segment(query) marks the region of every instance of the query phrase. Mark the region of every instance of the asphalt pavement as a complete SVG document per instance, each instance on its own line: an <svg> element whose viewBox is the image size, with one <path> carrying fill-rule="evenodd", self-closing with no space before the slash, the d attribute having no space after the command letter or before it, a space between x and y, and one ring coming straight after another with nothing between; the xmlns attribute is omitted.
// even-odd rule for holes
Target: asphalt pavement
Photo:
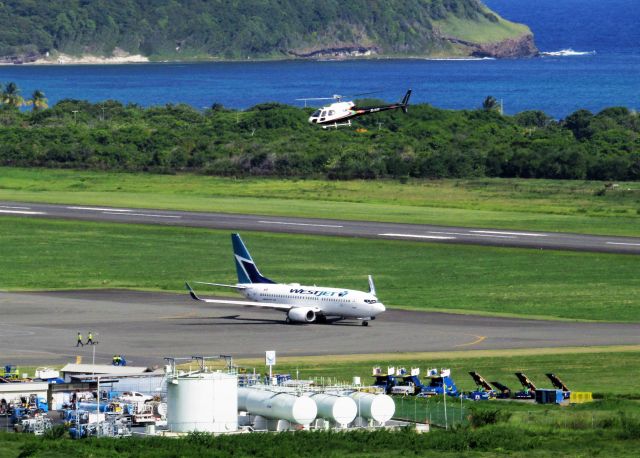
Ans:
<svg viewBox="0 0 640 458"><path fill-rule="evenodd" d="M624 254L640 254L640 237L618 237L535 231L508 230L491 228L472 228L418 224L407 224L329 219L301 218L257 215L177 211L163 210L44 204L0 201L0 215L126 223L170 225L175 226L198 227L236 231L248 230L254 231L317 235L402 240L540 249L604 252Z"/></svg>
<svg viewBox="0 0 640 458"><path fill-rule="evenodd" d="M365 328L355 321L345 321L332 324L286 325L283 312L226 305L216 305L193 301L186 294L158 293L121 290L82 290L72 291L17 293L0 292L0 361L5 364L42 365L75 361L75 356L83 356L83 362L91 362L94 350L97 363L109 363L113 354L123 354L132 365L161 365L165 356L183 357L187 356L228 354L237 357L264 357L264 350L277 350L281 356L478 350L605 345L640 345L640 323L591 323L550 321L397 310L390 309ZM99 344L95 346L75 347L77 331L85 337L90 330Z"/></svg>

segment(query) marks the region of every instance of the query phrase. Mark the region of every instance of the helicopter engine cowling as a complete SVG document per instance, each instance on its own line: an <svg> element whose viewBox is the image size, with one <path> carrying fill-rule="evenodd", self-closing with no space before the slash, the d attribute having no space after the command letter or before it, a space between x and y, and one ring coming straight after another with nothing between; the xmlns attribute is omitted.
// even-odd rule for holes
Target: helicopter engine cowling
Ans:
<svg viewBox="0 0 640 458"><path fill-rule="evenodd" d="M313 309L305 307L297 307L289 310L288 315L288 319L293 322L304 323L313 323L316 319L316 314Z"/></svg>

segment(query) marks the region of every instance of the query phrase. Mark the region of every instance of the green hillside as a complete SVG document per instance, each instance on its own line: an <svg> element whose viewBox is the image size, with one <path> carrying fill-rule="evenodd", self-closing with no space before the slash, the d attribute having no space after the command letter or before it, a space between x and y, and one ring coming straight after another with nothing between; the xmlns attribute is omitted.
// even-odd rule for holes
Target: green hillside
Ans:
<svg viewBox="0 0 640 458"><path fill-rule="evenodd" d="M528 27L506 21L492 12L478 0L242 0L111 0L107 2L75 0L52 0L45 2L30 0L2 0L0 6L0 61L29 61L55 54L110 56L115 52L144 55L153 59L226 59L388 55L468 55L477 51L472 44L527 38L527 46L517 52L521 54L535 54L535 50Z"/></svg>

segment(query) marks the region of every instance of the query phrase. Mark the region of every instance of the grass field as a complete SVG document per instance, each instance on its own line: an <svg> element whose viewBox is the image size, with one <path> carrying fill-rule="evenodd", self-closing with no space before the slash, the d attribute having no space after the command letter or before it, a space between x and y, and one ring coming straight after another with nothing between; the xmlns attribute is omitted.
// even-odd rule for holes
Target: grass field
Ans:
<svg viewBox="0 0 640 458"><path fill-rule="evenodd" d="M443 20L434 21L434 25L440 28L443 33L449 36L453 36L465 40L480 43L486 43L497 42L508 39L513 39L532 32L526 25L514 23L501 18L497 24L486 19L476 19L472 20L451 16Z"/></svg>
<svg viewBox="0 0 640 458"><path fill-rule="evenodd" d="M324 285L358 289L366 289L366 274L374 275L379 296L387 305L421 309L449 310L588 320L637 321L640 310L638 260L636 256L500 248L258 233L243 233L244 238L262 272L277 281ZM0 272L4 273L0 283L2 289L136 288L181 291L184 279L232 283L236 281L228 232L187 228L26 219L17 217L2 217L0 221Z"/></svg>
<svg viewBox="0 0 640 458"><path fill-rule="evenodd" d="M254 179L230 179L193 175L163 175L95 172L41 169L0 168L0 200L140 207L331 218L537 230L616 235L640 235L640 181L607 188L603 182L499 179L412 181L405 183L390 180L362 181L345 181Z"/></svg>

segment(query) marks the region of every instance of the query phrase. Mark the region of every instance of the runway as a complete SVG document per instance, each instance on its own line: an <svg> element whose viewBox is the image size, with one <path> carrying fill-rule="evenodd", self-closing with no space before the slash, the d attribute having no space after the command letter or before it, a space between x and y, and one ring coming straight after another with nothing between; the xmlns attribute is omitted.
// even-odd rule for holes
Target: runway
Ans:
<svg viewBox="0 0 640 458"><path fill-rule="evenodd" d="M386 239L426 242L466 244L506 247L601 252L625 254L640 254L640 237L624 237L585 235L580 234L496 229L488 228L471 228L417 224L408 224L284 217L257 215L214 213L86 206L39 204L0 201L0 216L6 215L39 218L50 218L125 223L152 224L206 228L239 231L243 230L299 234Z"/></svg>
<svg viewBox="0 0 640 458"><path fill-rule="evenodd" d="M228 354L237 357L263 357L265 350L277 350L279 355L311 355L446 351L604 345L623 345L640 344L640 323L631 324L562 322L395 310L389 310L365 328L355 321L324 325L285 325L283 313L242 307L215 305L192 301L187 294L156 293L121 290L84 290L78 291L23 293L0 293L0 353L4 364L35 365L59 364L74 361L77 355L83 356L83 362L91 362L93 348L98 363L109 363L113 354L123 354L131 365L162 364L164 356L180 356ZM90 329L99 343L96 347L74 347L78 330L85 338Z"/></svg>

